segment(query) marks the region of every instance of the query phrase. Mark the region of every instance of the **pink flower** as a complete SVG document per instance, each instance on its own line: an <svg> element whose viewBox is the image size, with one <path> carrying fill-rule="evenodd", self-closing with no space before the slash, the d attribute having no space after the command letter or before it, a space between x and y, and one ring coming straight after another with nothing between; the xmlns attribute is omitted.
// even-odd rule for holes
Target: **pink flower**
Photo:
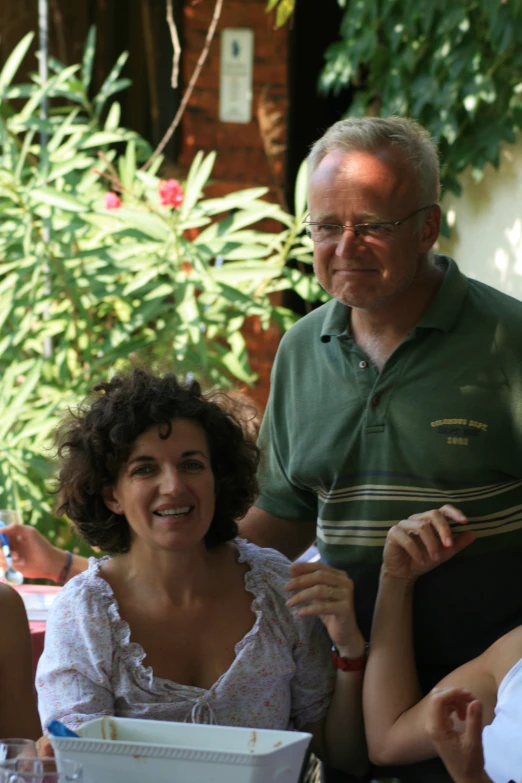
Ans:
<svg viewBox="0 0 522 783"><path fill-rule="evenodd" d="M116 209L120 208L122 203L120 197L116 193L112 192L105 192L105 207L107 210Z"/></svg>
<svg viewBox="0 0 522 783"><path fill-rule="evenodd" d="M169 179L168 181L160 181L158 190L162 206L170 206L176 209L182 204L184 198L183 189L177 180L173 179Z"/></svg>

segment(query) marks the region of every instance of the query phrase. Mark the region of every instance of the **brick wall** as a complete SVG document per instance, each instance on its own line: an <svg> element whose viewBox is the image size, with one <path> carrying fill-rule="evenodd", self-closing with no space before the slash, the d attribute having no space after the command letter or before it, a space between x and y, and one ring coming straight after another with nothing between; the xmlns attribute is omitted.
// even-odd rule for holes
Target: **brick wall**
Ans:
<svg viewBox="0 0 522 783"><path fill-rule="evenodd" d="M225 0L220 20L205 63L182 121L182 133L180 163L184 169L188 168L197 150L218 152L209 194L215 196L239 189L255 186L269 186L271 199L283 203L284 159L288 102L287 71L288 28L274 30L274 15L266 13L266 0ZM249 28L254 31L254 58L252 120L247 124L225 123L219 121L219 87L220 31L228 27ZM258 321L252 318L244 331L253 368L260 376L255 389L249 392L261 408L265 406L268 394L270 370L280 337L280 331L274 326L264 333ZM184 11L183 82L187 85L202 50L215 5L214 0L203 0L193 3L187 0Z"/></svg>

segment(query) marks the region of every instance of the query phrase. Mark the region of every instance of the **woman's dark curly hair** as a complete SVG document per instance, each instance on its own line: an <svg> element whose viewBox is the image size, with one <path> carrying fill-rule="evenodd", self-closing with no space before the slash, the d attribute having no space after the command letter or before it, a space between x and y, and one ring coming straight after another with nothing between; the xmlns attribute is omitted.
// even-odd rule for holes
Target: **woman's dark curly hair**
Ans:
<svg viewBox="0 0 522 783"><path fill-rule="evenodd" d="M229 411L212 400L212 394L204 395L198 382L192 381L183 387L173 374L157 375L146 369L134 369L128 373L115 375L110 381L97 384L94 391L60 427L57 434L58 454L62 461L58 478L59 514L65 513L75 524L88 543L108 553L117 554L128 551L130 546L130 528L124 516L113 514L104 503L103 491L117 480L120 467L127 459L138 436L154 424L161 424L160 437L169 438L172 419L182 418L197 422L205 431L209 444L211 464L215 479L216 493L215 513L205 539L208 549L235 537L238 530L236 520L244 516L256 497L258 490L256 472L259 460L259 451L253 442L245 437L239 420Z"/></svg>

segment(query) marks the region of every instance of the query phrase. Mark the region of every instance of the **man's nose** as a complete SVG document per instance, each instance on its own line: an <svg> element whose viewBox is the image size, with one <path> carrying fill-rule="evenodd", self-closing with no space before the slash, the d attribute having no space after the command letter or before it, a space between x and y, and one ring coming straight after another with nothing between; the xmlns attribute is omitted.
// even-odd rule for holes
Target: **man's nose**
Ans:
<svg viewBox="0 0 522 783"><path fill-rule="evenodd" d="M342 234L339 237L336 248L336 254L343 257L353 254L353 253L358 246L359 242L356 232L355 227L347 226L343 226Z"/></svg>

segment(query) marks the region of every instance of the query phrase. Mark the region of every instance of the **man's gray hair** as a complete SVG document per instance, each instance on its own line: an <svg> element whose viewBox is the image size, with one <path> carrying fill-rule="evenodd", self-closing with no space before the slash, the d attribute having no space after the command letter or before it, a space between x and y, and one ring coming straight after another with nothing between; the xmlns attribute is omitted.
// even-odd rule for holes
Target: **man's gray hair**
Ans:
<svg viewBox="0 0 522 783"><path fill-rule="evenodd" d="M322 160L330 152L338 150L349 152L354 151L374 152L391 146L399 151L405 163L411 166L412 171L418 182L421 200L423 204L439 202L440 194L439 164L437 148L428 132L414 120L397 116L383 117L348 118L334 123L312 147L308 159L308 171L309 181Z"/></svg>

